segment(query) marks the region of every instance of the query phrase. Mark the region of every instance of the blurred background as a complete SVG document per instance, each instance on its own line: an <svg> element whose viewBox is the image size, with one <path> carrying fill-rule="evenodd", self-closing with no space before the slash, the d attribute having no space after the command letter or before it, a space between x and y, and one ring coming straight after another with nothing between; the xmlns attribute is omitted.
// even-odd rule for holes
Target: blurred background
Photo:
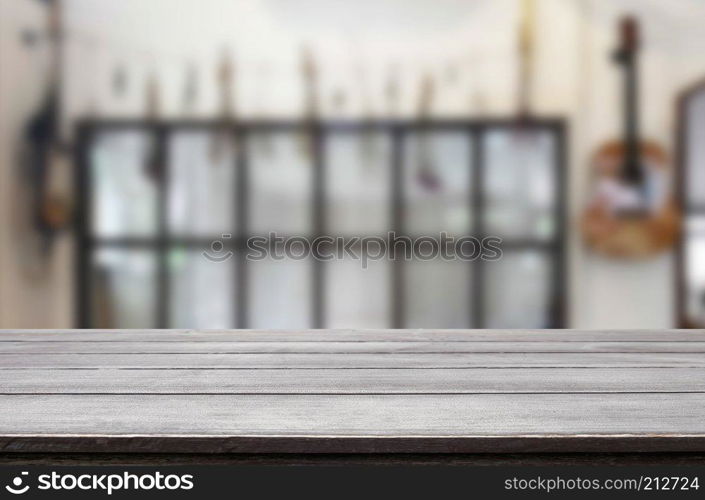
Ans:
<svg viewBox="0 0 705 500"><path fill-rule="evenodd" d="M71 0L0 0L0 328L548 328L705 328L705 3L695 0ZM285 236L377 236L391 231L411 236L501 236L503 256L499 261L378 261L364 271L358 261L275 260L249 261L243 258L246 238L273 232Z"/></svg>

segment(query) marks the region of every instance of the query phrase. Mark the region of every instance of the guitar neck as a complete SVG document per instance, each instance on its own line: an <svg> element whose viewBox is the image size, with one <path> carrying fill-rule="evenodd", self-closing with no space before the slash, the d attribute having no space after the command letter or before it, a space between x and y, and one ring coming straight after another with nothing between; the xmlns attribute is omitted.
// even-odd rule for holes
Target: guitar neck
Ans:
<svg viewBox="0 0 705 500"><path fill-rule="evenodd" d="M622 65L624 73L623 116L624 163L621 174L624 180L634 183L641 183L643 174L640 164L639 115L639 93L636 36L636 22L632 19L627 19L621 24L623 43L617 54L618 62Z"/></svg>

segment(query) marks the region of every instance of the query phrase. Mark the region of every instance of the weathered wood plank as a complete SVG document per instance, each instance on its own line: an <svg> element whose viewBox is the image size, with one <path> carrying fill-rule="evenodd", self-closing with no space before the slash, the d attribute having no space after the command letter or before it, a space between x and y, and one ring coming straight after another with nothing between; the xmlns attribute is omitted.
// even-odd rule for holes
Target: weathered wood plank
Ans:
<svg viewBox="0 0 705 500"><path fill-rule="evenodd" d="M161 342L181 341L200 342L231 342L248 341L295 342L308 341L312 342L369 341L386 342L435 341L470 342L667 342L694 341L705 342L705 330L633 330L596 331L570 330L305 330L281 331L243 330L234 331L150 330L0 330L0 341L87 341L96 342L107 341L140 342L156 341Z"/></svg>
<svg viewBox="0 0 705 500"><path fill-rule="evenodd" d="M31 342L0 342L0 356L7 353L38 354L94 354L98 353L113 354L218 354L285 353L334 354L355 353L450 353L505 353L520 352L567 353L596 352L613 353L641 352L646 353L695 353L705 355L705 342L494 342L454 342L448 341L428 342L424 341L408 342L397 341L375 342L313 342L309 341L295 342L211 342L207 341L195 342L182 341L158 342L125 342L115 341L93 342L56 342L35 341Z"/></svg>
<svg viewBox="0 0 705 500"><path fill-rule="evenodd" d="M509 353L431 354L409 353L365 354L360 353L340 354L305 354L287 353L265 354L113 354L38 354L34 355L16 354L7 354L0 356L0 371L4 368L113 368L117 367L146 368L304 368L312 369L329 368L431 368L506 367L594 367L598 368L617 367L705 367L705 355L688 353L585 353Z"/></svg>
<svg viewBox="0 0 705 500"><path fill-rule="evenodd" d="M546 437L560 435L684 435L705 437L705 394L515 394L509 395L475 394L471 395L206 395L106 395L99 397L87 395L54 395L48 396L0 395L0 435L45 434L78 434L97 435L126 434L163 435L316 436L393 436L503 436L538 435Z"/></svg>
<svg viewBox="0 0 705 500"><path fill-rule="evenodd" d="M272 394L351 394L388 393L393 394L416 393L439 394L466 393L553 393L576 392L584 393L605 392L617 393L630 392L705 392L705 367L700 368L634 369L513 369L437 369L275 370L131 370L108 369L82 370L4 370L0 379L0 393L17 394L55 393L60 394L92 393L96 394L129 393L196 394Z"/></svg>

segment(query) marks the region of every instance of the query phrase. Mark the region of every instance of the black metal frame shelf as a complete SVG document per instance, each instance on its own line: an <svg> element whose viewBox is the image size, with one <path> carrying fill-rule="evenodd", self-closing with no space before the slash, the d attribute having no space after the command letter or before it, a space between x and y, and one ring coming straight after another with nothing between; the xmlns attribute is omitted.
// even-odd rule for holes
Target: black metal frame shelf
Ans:
<svg viewBox="0 0 705 500"><path fill-rule="evenodd" d="M76 186L78 195L76 263L77 275L77 323L82 329L94 326L91 317L91 257L97 248L150 248L158 254L156 328L169 328L169 309L170 280L166 252L175 247L207 250L217 235L210 237L185 237L169 233L167 216L169 164L167 138L174 131L217 131L230 134L235 145L234 169L235 194L232 207L237 215L231 239L223 243L227 248L244 250L247 238L256 235L250 232L250 157L246 146L250 134L261 132L269 133L281 131L310 134L312 143L311 232L305 236L339 236L327 228L325 142L330 134L375 131L387 135L391 142L389 162L390 187L389 202L390 230L405 236L404 141L409 133L454 131L466 133L473 145L469 167L471 171L469 191L472 220L467 234L480 238L485 237L484 162L483 134L494 129L549 131L555 139L554 166L555 205L552 209L555 229L551 239L505 239L502 244L505 250L533 249L550 254L552 299L550 327L564 327L566 323L566 268L565 233L566 153L565 124L563 120L550 118L518 121L512 119L452 120L301 121L265 120L231 122L208 120L179 120L157 121L129 120L87 120L80 123L77 130L78 167L76 171ZM89 152L96 131L140 130L152 134L158 163L165 166L157 185L157 233L155 237L96 237L92 232L91 198L93 194ZM395 259L390 266L390 327L404 328L406 315L403 292L405 276L403 260ZM249 328L249 291L248 268L244 251L237 254L235 269L237 328ZM325 262L312 258L312 328L325 328ZM472 262L473 276L469 284L472 302L468 308L472 328L485 327L483 295L485 284L482 259Z"/></svg>

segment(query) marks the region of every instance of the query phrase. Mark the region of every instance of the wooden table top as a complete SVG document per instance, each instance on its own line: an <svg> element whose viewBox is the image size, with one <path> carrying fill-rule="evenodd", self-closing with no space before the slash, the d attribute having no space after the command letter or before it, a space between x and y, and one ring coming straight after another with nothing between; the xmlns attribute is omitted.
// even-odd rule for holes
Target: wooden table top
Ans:
<svg viewBox="0 0 705 500"><path fill-rule="evenodd" d="M101 331L73 330L69 331L0 331L0 448L1 452L332 453L412 452L416 453L705 451L705 331L487 331L382 330L378 331Z"/></svg>

